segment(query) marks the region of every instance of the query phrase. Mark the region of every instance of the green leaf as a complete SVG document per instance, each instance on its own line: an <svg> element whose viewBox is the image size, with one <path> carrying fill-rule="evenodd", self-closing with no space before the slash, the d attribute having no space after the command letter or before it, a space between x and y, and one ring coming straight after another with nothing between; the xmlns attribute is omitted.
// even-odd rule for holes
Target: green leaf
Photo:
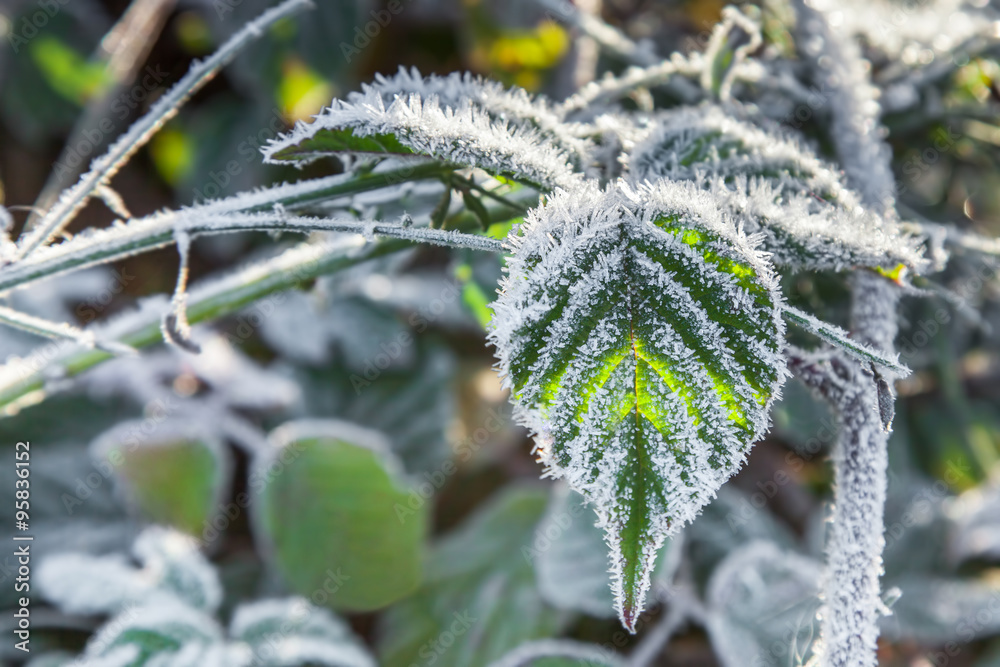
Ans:
<svg viewBox="0 0 1000 667"><path fill-rule="evenodd" d="M361 137L349 128L324 128L293 145L288 146L272 154L272 159L287 161L307 159L340 153L348 153L364 155L413 155L414 151L400 142L393 134L380 133Z"/></svg>
<svg viewBox="0 0 1000 667"><path fill-rule="evenodd" d="M91 447L92 454L98 461L97 466L110 466L119 487L126 497L129 505L151 522L172 526L191 535L200 536L220 506L229 486L232 465L230 452L219 442L205 436L201 429L193 429L180 422L160 423L151 435L145 435L145 422L135 421L122 423L95 440Z"/></svg>
<svg viewBox="0 0 1000 667"><path fill-rule="evenodd" d="M212 618L193 608L176 602L152 604L125 610L105 624L89 641L82 657L82 664L98 664L110 667L177 666L190 664L216 664L226 652L221 630Z"/></svg>
<svg viewBox="0 0 1000 667"><path fill-rule="evenodd" d="M782 299L770 268L744 237L723 220L711 201L681 197L687 190L665 183L639 190L590 188L555 195L518 229L501 295L495 304L492 339L521 421L536 434L536 448L552 476L563 477L593 504L607 533L618 611L629 630L642 608L655 558L666 537L694 518L720 487L741 465L751 445L768 427L770 404L787 373L782 353L785 326L780 316Z"/></svg>
<svg viewBox="0 0 1000 667"><path fill-rule="evenodd" d="M292 589L332 608L365 611L381 608L417 589L421 579L423 542L427 528L427 507L408 508L409 490L399 479L401 469L381 434L348 423L332 421L289 422L269 436L275 447L254 462L249 484L259 495L254 505L256 533L270 545L269 556Z"/></svg>
<svg viewBox="0 0 1000 667"><path fill-rule="evenodd" d="M385 667L407 667L412 664L434 664L440 667L475 667L489 664L526 640L550 636L557 628L558 614L541 600L535 585L535 574L528 555L538 536L536 527L546 508L546 494L540 490L515 487L506 491L472 516L437 544L430 555L425 583L417 594L389 609L383 619L378 645L381 665Z"/></svg>
<svg viewBox="0 0 1000 667"><path fill-rule="evenodd" d="M230 637L247 645L255 658L252 664L258 667L287 667L295 665L308 665L336 667L375 667L375 661L345 622L334 616L326 609L310 605L304 597L258 601L238 608L230 626Z"/></svg>
<svg viewBox="0 0 1000 667"><path fill-rule="evenodd" d="M380 155L411 155L431 158L444 165L479 168L494 176L509 178L545 190L571 186L581 182L583 177L571 165L569 155L546 135L529 126L509 126L506 120L496 119L480 105L468 98L451 104L433 95L424 100L420 94L398 95L389 100L383 98L377 87L367 87L363 93L350 95L348 100L336 100L310 123L300 124L291 132L280 136L264 148L265 161L270 163L309 162L325 155L349 154Z"/></svg>

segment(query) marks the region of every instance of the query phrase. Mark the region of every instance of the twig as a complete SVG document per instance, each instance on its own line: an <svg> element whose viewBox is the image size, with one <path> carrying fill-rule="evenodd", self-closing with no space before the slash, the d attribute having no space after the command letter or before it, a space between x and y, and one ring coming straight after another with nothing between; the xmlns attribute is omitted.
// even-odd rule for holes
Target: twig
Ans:
<svg viewBox="0 0 1000 667"><path fill-rule="evenodd" d="M559 111L565 115L582 110L594 105L616 100L627 95L637 88L647 88L663 84L677 75L696 76L701 74L703 58L698 54L693 54L689 59L675 52L669 59L648 67L630 67L619 77L606 76L602 80L591 82L559 106Z"/></svg>
<svg viewBox="0 0 1000 667"><path fill-rule="evenodd" d="M83 113L74 126L62 152L56 161L56 165L35 202L36 210L43 211L50 208L61 192L79 172L71 166L69 158L73 155L79 140L89 129L93 132L110 114L114 104L127 84L134 80L139 67L143 64L156 41L174 4L174 0L134 0L110 32L101 41L98 51L102 53L98 58L105 61L104 71L109 75L111 82L100 94L89 101ZM24 231L31 231L38 223L41 217L33 211L26 222ZM101 138L91 149L97 151L104 143L104 131L97 133Z"/></svg>
<svg viewBox="0 0 1000 667"><path fill-rule="evenodd" d="M899 364L897 354L891 358L885 354L862 343L852 340L847 332L835 326L820 320L810 314L793 307L786 305L783 309L784 316L807 331L832 344L856 359L866 364L871 363L890 369L902 377L909 375L911 371L907 367Z"/></svg>
<svg viewBox="0 0 1000 667"><path fill-rule="evenodd" d="M164 219L196 210L206 214L220 215L232 212L269 211L278 203L289 210L303 209L333 197L369 191L411 180L434 178L442 172L442 168L433 162L395 169L347 174L275 186L214 201L175 212L156 214L107 229L89 230L66 242L41 248L30 256L0 267L0 294L61 273L117 260L137 253L167 246L173 242L173 227L164 223ZM148 221L147 229L136 223L140 220ZM123 234L123 228L130 230Z"/></svg>
<svg viewBox="0 0 1000 667"><path fill-rule="evenodd" d="M73 186L67 189L41 219L36 228L24 235L18 245L17 259L23 258L37 248L54 239L86 204L99 186L106 183L127 161L144 144L171 118L176 114L182 104L204 85L244 47L250 42L263 36L267 27L280 19L311 5L310 0L287 0L280 5L266 11L235 34L216 52L204 61L194 63L186 75L150 108L147 114L133 124L125 134L115 141L105 154L94 160L89 171Z"/></svg>
<svg viewBox="0 0 1000 667"><path fill-rule="evenodd" d="M37 335L50 338L70 340L84 347L101 349L113 355L134 354L135 350L129 346L111 341L106 341L96 338L93 333L84 331L67 323L54 322L18 311L4 306L0 306L0 323Z"/></svg>

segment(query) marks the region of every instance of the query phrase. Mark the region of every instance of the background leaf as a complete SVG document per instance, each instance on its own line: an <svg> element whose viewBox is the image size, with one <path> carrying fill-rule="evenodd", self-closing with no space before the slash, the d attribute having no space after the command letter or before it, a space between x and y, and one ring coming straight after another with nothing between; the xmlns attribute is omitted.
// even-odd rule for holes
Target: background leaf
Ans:
<svg viewBox="0 0 1000 667"><path fill-rule="evenodd" d="M388 443L377 433L343 422L290 422L271 434L273 449L254 462L249 485L258 495L254 507L257 535L268 544L270 557L294 591L311 598L318 590L329 593L327 605L337 609L370 610L383 607L415 590L422 577L422 552L427 520L426 507L408 508L409 493Z"/></svg>

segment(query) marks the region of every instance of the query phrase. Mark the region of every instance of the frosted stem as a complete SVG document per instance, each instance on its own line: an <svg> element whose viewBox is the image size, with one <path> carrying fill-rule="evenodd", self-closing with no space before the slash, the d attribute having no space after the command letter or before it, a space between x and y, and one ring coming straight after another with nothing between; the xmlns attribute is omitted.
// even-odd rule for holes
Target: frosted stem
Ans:
<svg viewBox="0 0 1000 667"><path fill-rule="evenodd" d="M164 315L162 322L162 332L165 341L189 352L200 353L201 349L191 338L191 331L187 316L187 287L191 238L186 231L175 229L174 234L180 259L175 290L172 298L170 311Z"/></svg>
<svg viewBox="0 0 1000 667"><path fill-rule="evenodd" d="M207 280L193 286L188 293L187 305L188 317L192 324L213 319L234 312L267 295L292 288L316 277L348 268L368 260L402 250L411 246L403 240L389 240L362 247L356 239L341 239L321 244L303 243L269 259L232 272L221 278ZM16 411L23 402L33 403L43 398L48 380L55 377L69 379L111 358L111 354L98 350L82 350L74 346L68 345L57 349L41 348L22 358L9 358L0 368L0 415ZM139 349L162 341L161 323L164 305L158 298L146 301L139 310L102 325L95 325L87 329L98 339L115 339Z"/></svg>
<svg viewBox="0 0 1000 667"><path fill-rule="evenodd" d="M793 307L785 305L783 309L785 317L807 331L830 343L856 359L867 364L873 363L891 370L901 376L910 375L910 370L898 362L897 355L888 356L878 350L850 338L847 332L834 325L821 321L810 314Z"/></svg>
<svg viewBox="0 0 1000 667"><path fill-rule="evenodd" d="M627 95L638 88L647 88L663 84L677 75L698 76L702 70L703 59L697 53L689 60L676 52L669 59L648 67L630 67L619 77L607 76L600 80L589 83L574 95L569 98L558 108L563 115L582 110L593 105L614 101Z"/></svg>
<svg viewBox="0 0 1000 667"><path fill-rule="evenodd" d="M0 323L40 336L56 339L65 339L87 348L96 348L114 355L132 354L136 351L128 345L111 341L106 341L99 339L91 332L84 331L67 323L54 322L18 311L4 306L0 306Z"/></svg>
<svg viewBox="0 0 1000 667"><path fill-rule="evenodd" d="M833 405L840 427L833 458L835 473L833 516L827 545L828 567L825 579L822 624L823 665L834 667L876 667L877 661L878 618L882 607L879 590L882 560L887 463L887 430L883 428L883 416L892 410L891 391L879 391L874 377L852 363L835 363L842 386L840 391L825 391ZM887 230L895 226L894 184L888 147L881 141L878 104L857 45L832 29L824 13L802 0L795 0L799 34L797 41L811 58L818 83L830 92L831 136L850 185L860 193L863 204L882 216ZM852 285L852 330L857 341L892 355L897 326L895 313L900 292L889 280L869 271L858 271ZM886 376L887 388L894 378Z"/></svg>
<svg viewBox="0 0 1000 667"><path fill-rule="evenodd" d="M264 35L266 28L282 18L310 6L310 0L287 0L283 3L266 11L235 34L216 52L206 60L193 63L187 74L154 104L146 114L132 125L129 130L111 145L105 154L94 160L89 171L73 186L66 190L32 230L25 235L18 246L17 258L23 258L58 235L86 204L100 186L105 185L139 148L143 146L179 109L181 105L203 86L245 46Z"/></svg>
<svg viewBox="0 0 1000 667"><path fill-rule="evenodd" d="M167 246L174 242L174 225L168 221L184 215L219 215L236 212L271 211L277 203L289 210L300 209L335 197L369 191L406 181L432 178L441 173L441 166L433 164L424 164L398 169L346 174L280 185L209 202L175 212L159 213L107 229L90 230L62 243L39 250L28 257L6 265L0 264L0 293L66 272L118 260L131 255ZM517 202L526 208L532 204L523 198ZM508 208L504 213L509 217L512 210Z"/></svg>

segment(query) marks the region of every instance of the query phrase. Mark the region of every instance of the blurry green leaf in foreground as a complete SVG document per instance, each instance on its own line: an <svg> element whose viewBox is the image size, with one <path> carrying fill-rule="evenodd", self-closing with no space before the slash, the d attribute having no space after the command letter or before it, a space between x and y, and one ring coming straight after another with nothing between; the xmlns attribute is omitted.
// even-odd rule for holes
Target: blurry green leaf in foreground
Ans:
<svg viewBox="0 0 1000 667"><path fill-rule="evenodd" d="M381 608L411 593L419 586L422 572L422 548L426 530L428 508L423 505L401 517L398 508L406 507L411 493L400 481L401 467L391 453L389 445L380 434L343 422L330 420L290 422L270 435L274 448L255 461L248 485L259 498L254 503L256 528L269 546L269 555L293 590L308 597L313 603L361 612Z"/></svg>
<svg viewBox="0 0 1000 667"><path fill-rule="evenodd" d="M545 511L548 496L540 490L516 488L504 492L438 543L430 555L424 586L417 594L389 609L381 627L380 662L384 667L406 667L413 663L469 667L489 664L526 640L553 635L559 624L559 614L543 601L536 588L534 569L527 554L539 538L537 526Z"/></svg>
<svg viewBox="0 0 1000 667"><path fill-rule="evenodd" d="M230 626L230 635L254 655L248 663L257 667L286 667L292 665L328 665L332 667L375 667L375 662L344 621L332 615L328 610L312 606L303 597L277 600L264 600L240 607L236 612Z"/></svg>
<svg viewBox="0 0 1000 667"><path fill-rule="evenodd" d="M41 560L36 576L36 581L43 597L67 613L90 615L115 613L138 604L177 601L193 609L214 611L221 602L222 592L216 571L198 550L194 540L175 531L156 526L142 532L134 543L132 556L143 566L137 569L123 553L100 556L71 552L49 555Z"/></svg>
<svg viewBox="0 0 1000 667"><path fill-rule="evenodd" d="M122 423L98 437L90 446L98 468L109 466L129 505L150 521L170 525L191 535L201 535L216 508L220 507L228 489L232 466L229 451L219 442L179 421L155 423L149 420Z"/></svg>

